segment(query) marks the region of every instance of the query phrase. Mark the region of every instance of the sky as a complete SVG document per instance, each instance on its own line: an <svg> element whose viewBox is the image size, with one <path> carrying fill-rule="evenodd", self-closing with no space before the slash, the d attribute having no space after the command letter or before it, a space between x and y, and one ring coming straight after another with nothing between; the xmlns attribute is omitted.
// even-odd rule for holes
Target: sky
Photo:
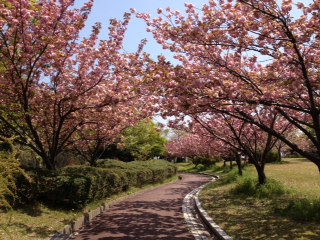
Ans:
<svg viewBox="0 0 320 240"><path fill-rule="evenodd" d="M86 26L82 34L83 37L89 36L91 29L95 22L101 22L103 29L100 36L101 39L106 39L107 37L109 23L109 19L116 18L122 20L124 12L129 12L131 8L135 8L137 12L146 13L150 13L152 17L156 17L158 8L164 9L169 6L172 10L180 10L182 13L185 8L184 5L185 2L192 3L197 7L201 8L209 0L120 0L116 1L112 0L95 0L93 8L88 20L87 21ZM144 50L149 53L154 58L161 54L165 55L169 60L173 61L172 55L168 50L164 51L160 45L154 40L151 33L146 32L146 25L143 20L133 17L127 32L124 44L125 50L128 52L132 52L136 51L141 39L147 38L148 42ZM87 0L75 0L76 7L80 7Z"/></svg>

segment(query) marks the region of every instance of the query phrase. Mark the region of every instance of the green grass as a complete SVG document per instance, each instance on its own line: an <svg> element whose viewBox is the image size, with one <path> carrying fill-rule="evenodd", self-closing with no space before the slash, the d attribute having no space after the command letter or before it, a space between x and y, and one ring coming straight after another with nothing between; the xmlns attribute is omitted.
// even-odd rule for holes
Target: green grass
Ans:
<svg viewBox="0 0 320 240"><path fill-rule="evenodd" d="M270 164L266 166L266 173L267 177L273 178L283 183L284 186L290 189L294 192L301 196L312 197L316 197L320 198L320 175L318 170L316 166L311 162L301 158L296 158L294 159L284 159L285 164Z"/></svg>
<svg viewBox="0 0 320 240"><path fill-rule="evenodd" d="M263 185L259 185L256 180L255 178L249 177L243 177L237 179L237 183L235 187L233 188L231 192L236 195L241 195L245 197L249 196L259 198L272 198L281 196L286 193L285 187L278 181L274 180L275 179L270 179Z"/></svg>
<svg viewBox="0 0 320 240"><path fill-rule="evenodd" d="M201 194L200 197L204 207L214 220L230 235L236 239L300 239L308 239L313 240L320 239L320 230L319 226L320 218L320 176L316 166L309 162L302 159L286 159L282 164L269 164L266 168L266 173L268 181L266 185L262 187L257 185L257 176L253 167L246 167L243 178L238 178L235 170L229 171L220 171L221 180L208 186Z"/></svg>
<svg viewBox="0 0 320 240"><path fill-rule="evenodd" d="M79 217L85 212L89 211L98 207L104 202L108 204L113 204L124 199L130 195L143 191L151 189L161 185L170 183L178 180L178 176L174 176L160 184L151 185L147 185L142 188L131 188L127 191L113 196L103 201L97 201L91 203L81 210L74 210L68 211L60 209L51 209L41 204L37 204L21 207L8 213L0 212L0 240L36 240L45 239L56 232L60 230L66 225L77 219Z"/></svg>
<svg viewBox="0 0 320 240"><path fill-rule="evenodd" d="M177 167L179 172L188 172L192 170L193 168L194 170L195 165L191 162L182 162L180 163L175 163L175 164Z"/></svg>
<svg viewBox="0 0 320 240"><path fill-rule="evenodd" d="M184 163L186 162L182 163L178 163L174 164L177 166L179 172L192 173L201 173L213 175L217 174L219 171L225 169L220 166L222 165L213 165L209 167L207 167L204 165L200 164L197 166L196 166L191 162Z"/></svg>

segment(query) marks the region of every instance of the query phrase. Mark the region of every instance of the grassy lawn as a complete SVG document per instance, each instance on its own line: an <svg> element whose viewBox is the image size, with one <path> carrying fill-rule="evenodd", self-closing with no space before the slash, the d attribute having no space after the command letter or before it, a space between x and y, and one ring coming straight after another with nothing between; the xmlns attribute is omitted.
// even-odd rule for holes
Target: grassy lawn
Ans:
<svg viewBox="0 0 320 240"><path fill-rule="evenodd" d="M284 159L284 164L270 164L266 166L266 173L268 177L273 178L281 182L285 187L289 188L294 191L296 191L299 196L304 195L312 197L320 197L320 175L318 170L316 166L311 162L307 160L300 158L296 158L294 159Z"/></svg>
<svg viewBox="0 0 320 240"><path fill-rule="evenodd" d="M149 185L145 186L142 188L132 188L128 191L113 196L103 201L99 201L92 203L83 209L79 210L73 210L69 211L58 209L51 209L41 204L32 205L19 208L7 213L0 212L0 240L30 240L45 239L76 219L86 212L96 208L105 202L109 205L124 199L128 196L139 192L151 189L160 185L167 184L178 180L177 175L175 177L168 179L163 184Z"/></svg>
<svg viewBox="0 0 320 240"><path fill-rule="evenodd" d="M218 225L220 225L228 234L236 239L289 239L305 239L316 240L320 239L320 230L319 226L320 218L320 176L316 166L310 162L300 159L286 159L280 164L269 164L266 168L266 174L268 178L276 180L276 185L271 184L268 191L271 192L279 189L284 190L284 193L262 197L257 195L239 194L233 189L237 186L243 185L244 180L240 180L236 176L236 169L227 173L220 168L217 173L223 178L221 180L208 186L200 195L200 199L204 207ZM255 169L251 166L246 168L244 175L249 179L256 179Z"/></svg>
<svg viewBox="0 0 320 240"><path fill-rule="evenodd" d="M178 163L174 164L177 166L179 172L194 173L202 173L216 175L218 171L223 169L221 165L217 164L210 167L205 167L204 165L200 164L197 166L196 166L191 162L185 162L181 163Z"/></svg>
<svg viewBox="0 0 320 240"><path fill-rule="evenodd" d="M192 171L192 168L193 170L195 165L191 162L182 162L180 163L175 163L175 165L176 165L179 172L187 172Z"/></svg>

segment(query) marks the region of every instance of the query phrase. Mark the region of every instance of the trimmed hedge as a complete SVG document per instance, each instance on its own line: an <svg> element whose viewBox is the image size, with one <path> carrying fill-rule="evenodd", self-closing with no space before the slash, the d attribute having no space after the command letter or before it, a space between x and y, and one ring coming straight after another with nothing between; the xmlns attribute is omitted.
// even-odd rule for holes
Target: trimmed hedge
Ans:
<svg viewBox="0 0 320 240"><path fill-rule="evenodd" d="M105 198L117 193L128 190L132 186L140 187L146 184L161 182L177 173L176 167L172 164L168 162L160 160L153 160L141 162L132 162L126 163L115 160L107 160L99 162L99 167L80 166L72 166L66 167L56 172L43 171L39 172L34 172L31 174L34 180L32 183L27 183L19 182L21 200L25 201L40 200L48 205L71 208L79 208L92 201Z"/></svg>
<svg viewBox="0 0 320 240"><path fill-rule="evenodd" d="M98 166L105 169L112 169L120 172L124 172L126 175L131 186L141 186L150 183L152 183L152 179L151 181L153 175L152 170L142 165L143 162L137 162L137 165L135 162L131 162L127 163L115 160L107 160L99 163Z"/></svg>

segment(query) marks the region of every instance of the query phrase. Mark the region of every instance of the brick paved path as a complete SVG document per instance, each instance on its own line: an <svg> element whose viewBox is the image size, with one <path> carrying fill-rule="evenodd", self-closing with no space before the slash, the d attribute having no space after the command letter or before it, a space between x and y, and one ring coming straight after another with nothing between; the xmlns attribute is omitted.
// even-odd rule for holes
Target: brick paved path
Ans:
<svg viewBox="0 0 320 240"><path fill-rule="evenodd" d="M163 240L190 240L195 238L189 232L182 213L182 203L185 196L188 192L211 180L207 177L198 175L181 174L182 180L141 193L130 197L124 201L120 202L108 209L106 213L99 217L88 227L84 229L72 239L81 240L138 240L143 239L154 240L158 239Z"/></svg>

